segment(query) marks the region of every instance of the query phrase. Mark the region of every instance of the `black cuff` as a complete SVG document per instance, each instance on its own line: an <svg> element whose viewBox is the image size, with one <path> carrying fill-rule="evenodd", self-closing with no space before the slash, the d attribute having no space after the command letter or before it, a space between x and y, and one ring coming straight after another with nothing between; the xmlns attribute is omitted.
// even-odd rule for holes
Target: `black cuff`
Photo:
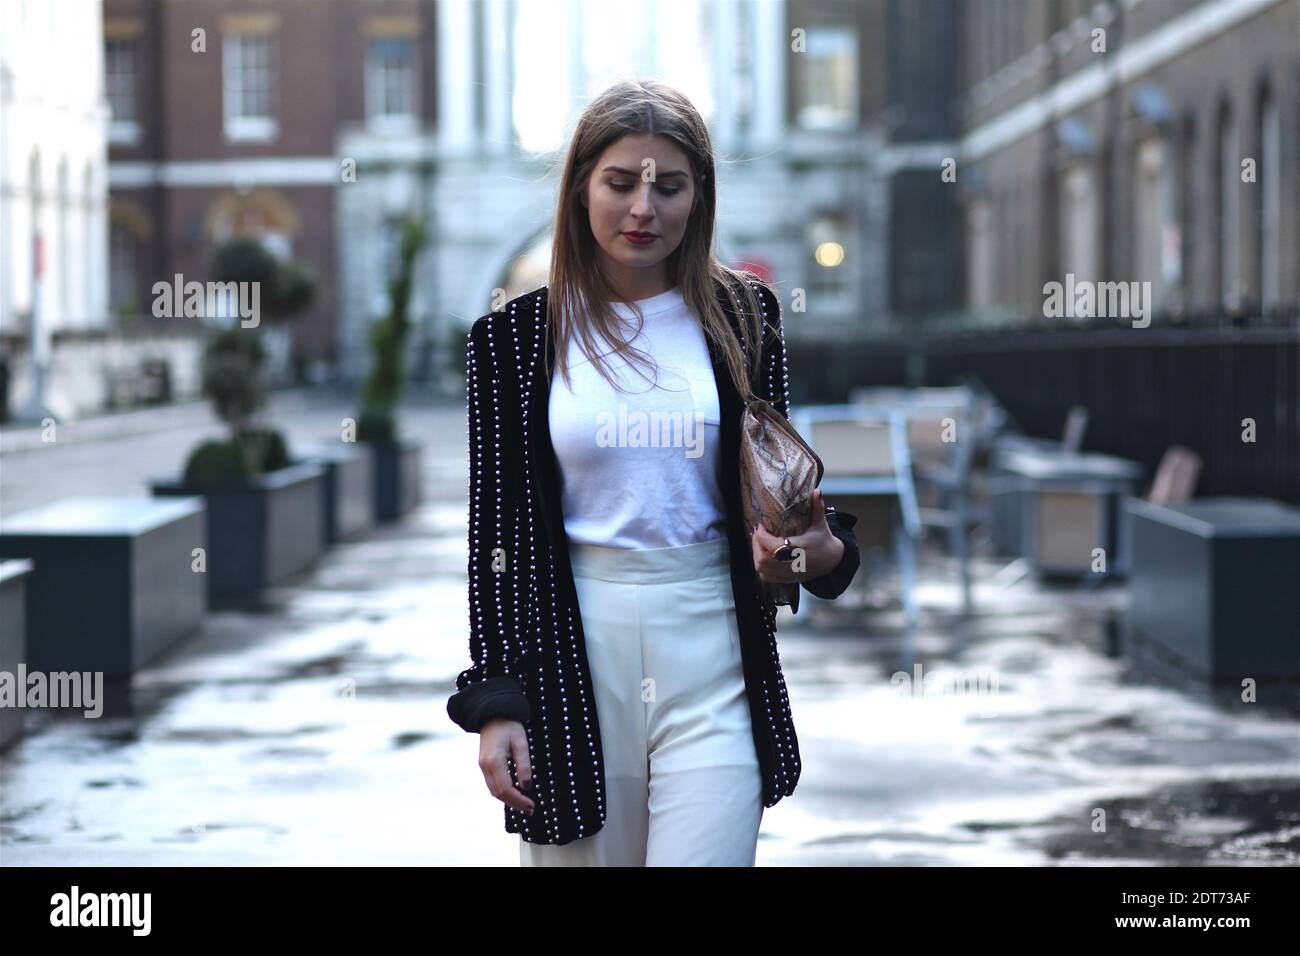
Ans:
<svg viewBox="0 0 1300 956"><path fill-rule="evenodd" d="M490 678L468 686L450 697L447 703L447 711L452 721L468 732L479 732L483 725L492 719L505 718L527 724L531 715L530 704L519 683L515 678L503 675Z"/></svg>
<svg viewBox="0 0 1300 956"><path fill-rule="evenodd" d="M827 523L833 534L844 543L844 551L840 561L834 569L819 577L801 582L804 589L817 597L830 600L836 598L846 590L858 570L860 563L860 550L856 537L851 530L857 522L857 517L850 513L836 510L826 512Z"/></svg>

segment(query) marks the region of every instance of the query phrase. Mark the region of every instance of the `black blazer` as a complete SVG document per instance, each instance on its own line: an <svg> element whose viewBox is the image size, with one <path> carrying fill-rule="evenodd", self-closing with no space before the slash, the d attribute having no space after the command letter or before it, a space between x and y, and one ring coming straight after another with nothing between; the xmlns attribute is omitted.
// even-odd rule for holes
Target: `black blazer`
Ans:
<svg viewBox="0 0 1300 956"><path fill-rule="evenodd" d="M505 805L505 829L534 844L564 844L599 831L605 820L606 794L600 732L561 506L560 473L549 433L548 398L555 357L554 337L546 322L546 286L509 301L503 310L480 317L470 329L466 359L469 472L468 592L471 666L460 674L446 708L453 721L471 733L496 716L524 722L528 734L535 806L531 816ZM732 580L754 742L763 780L763 804L768 808L793 791L801 773L799 750L775 639L776 607L764 599L741 506L738 452L742 403L719 351L706 335L720 401L720 482L726 509ZM754 390L788 417L788 378L780 305L775 293L756 279L750 279L766 315L761 374ZM827 522L846 547L838 567L821 577L801 582L807 592L833 599L844 591L859 567L859 549L852 529L856 516L828 510ZM737 335L736 316L720 283L717 296ZM544 340L549 342L545 369L541 360Z"/></svg>

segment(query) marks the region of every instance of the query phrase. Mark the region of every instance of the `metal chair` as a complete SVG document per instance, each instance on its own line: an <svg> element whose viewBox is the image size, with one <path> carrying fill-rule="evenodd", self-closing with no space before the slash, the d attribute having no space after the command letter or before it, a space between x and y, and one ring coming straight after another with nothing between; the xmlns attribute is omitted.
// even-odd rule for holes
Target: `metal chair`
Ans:
<svg viewBox="0 0 1300 956"><path fill-rule="evenodd" d="M792 422L822 459L825 469L820 487L824 495L882 496L892 499L891 520L893 542L899 567L901 598L908 624L914 628L920 621L915 592L917 578L916 551L922 527L913 481L906 429L906 414L900 407L861 405L825 405L796 407L791 414Z"/></svg>

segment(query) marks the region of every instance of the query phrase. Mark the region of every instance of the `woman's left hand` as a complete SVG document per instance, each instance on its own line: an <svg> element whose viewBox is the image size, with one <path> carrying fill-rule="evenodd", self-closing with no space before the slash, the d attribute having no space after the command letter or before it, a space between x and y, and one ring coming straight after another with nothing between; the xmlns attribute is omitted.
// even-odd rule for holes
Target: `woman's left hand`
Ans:
<svg viewBox="0 0 1300 956"><path fill-rule="evenodd" d="M844 552L845 543L833 534L827 522L824 500L819 489L813 489L813 516L808 532L788 538L796 556L793 561L781 561L773 557L773 552L783 544L784 538L772 535L761 524L752 529L751 539L754 566L761 580L772 583L792 583L815 579L831 571L839 564Z"/></svg>

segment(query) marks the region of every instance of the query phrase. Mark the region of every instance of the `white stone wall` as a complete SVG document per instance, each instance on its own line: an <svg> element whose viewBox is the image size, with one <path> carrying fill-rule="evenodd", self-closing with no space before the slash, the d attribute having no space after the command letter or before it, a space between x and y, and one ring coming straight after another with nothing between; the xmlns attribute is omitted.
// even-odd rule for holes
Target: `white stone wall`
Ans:
<svg viewBox="0 0 1300 956"><path fill-rule="evenodd" d="M33 305L32 236L37 231L44 241L44 274L37 294L46 330L107 326L107 146L108 110L104 96L101 0L8 0L0 4L0 331L26 331L26 316Z"/></svg>

